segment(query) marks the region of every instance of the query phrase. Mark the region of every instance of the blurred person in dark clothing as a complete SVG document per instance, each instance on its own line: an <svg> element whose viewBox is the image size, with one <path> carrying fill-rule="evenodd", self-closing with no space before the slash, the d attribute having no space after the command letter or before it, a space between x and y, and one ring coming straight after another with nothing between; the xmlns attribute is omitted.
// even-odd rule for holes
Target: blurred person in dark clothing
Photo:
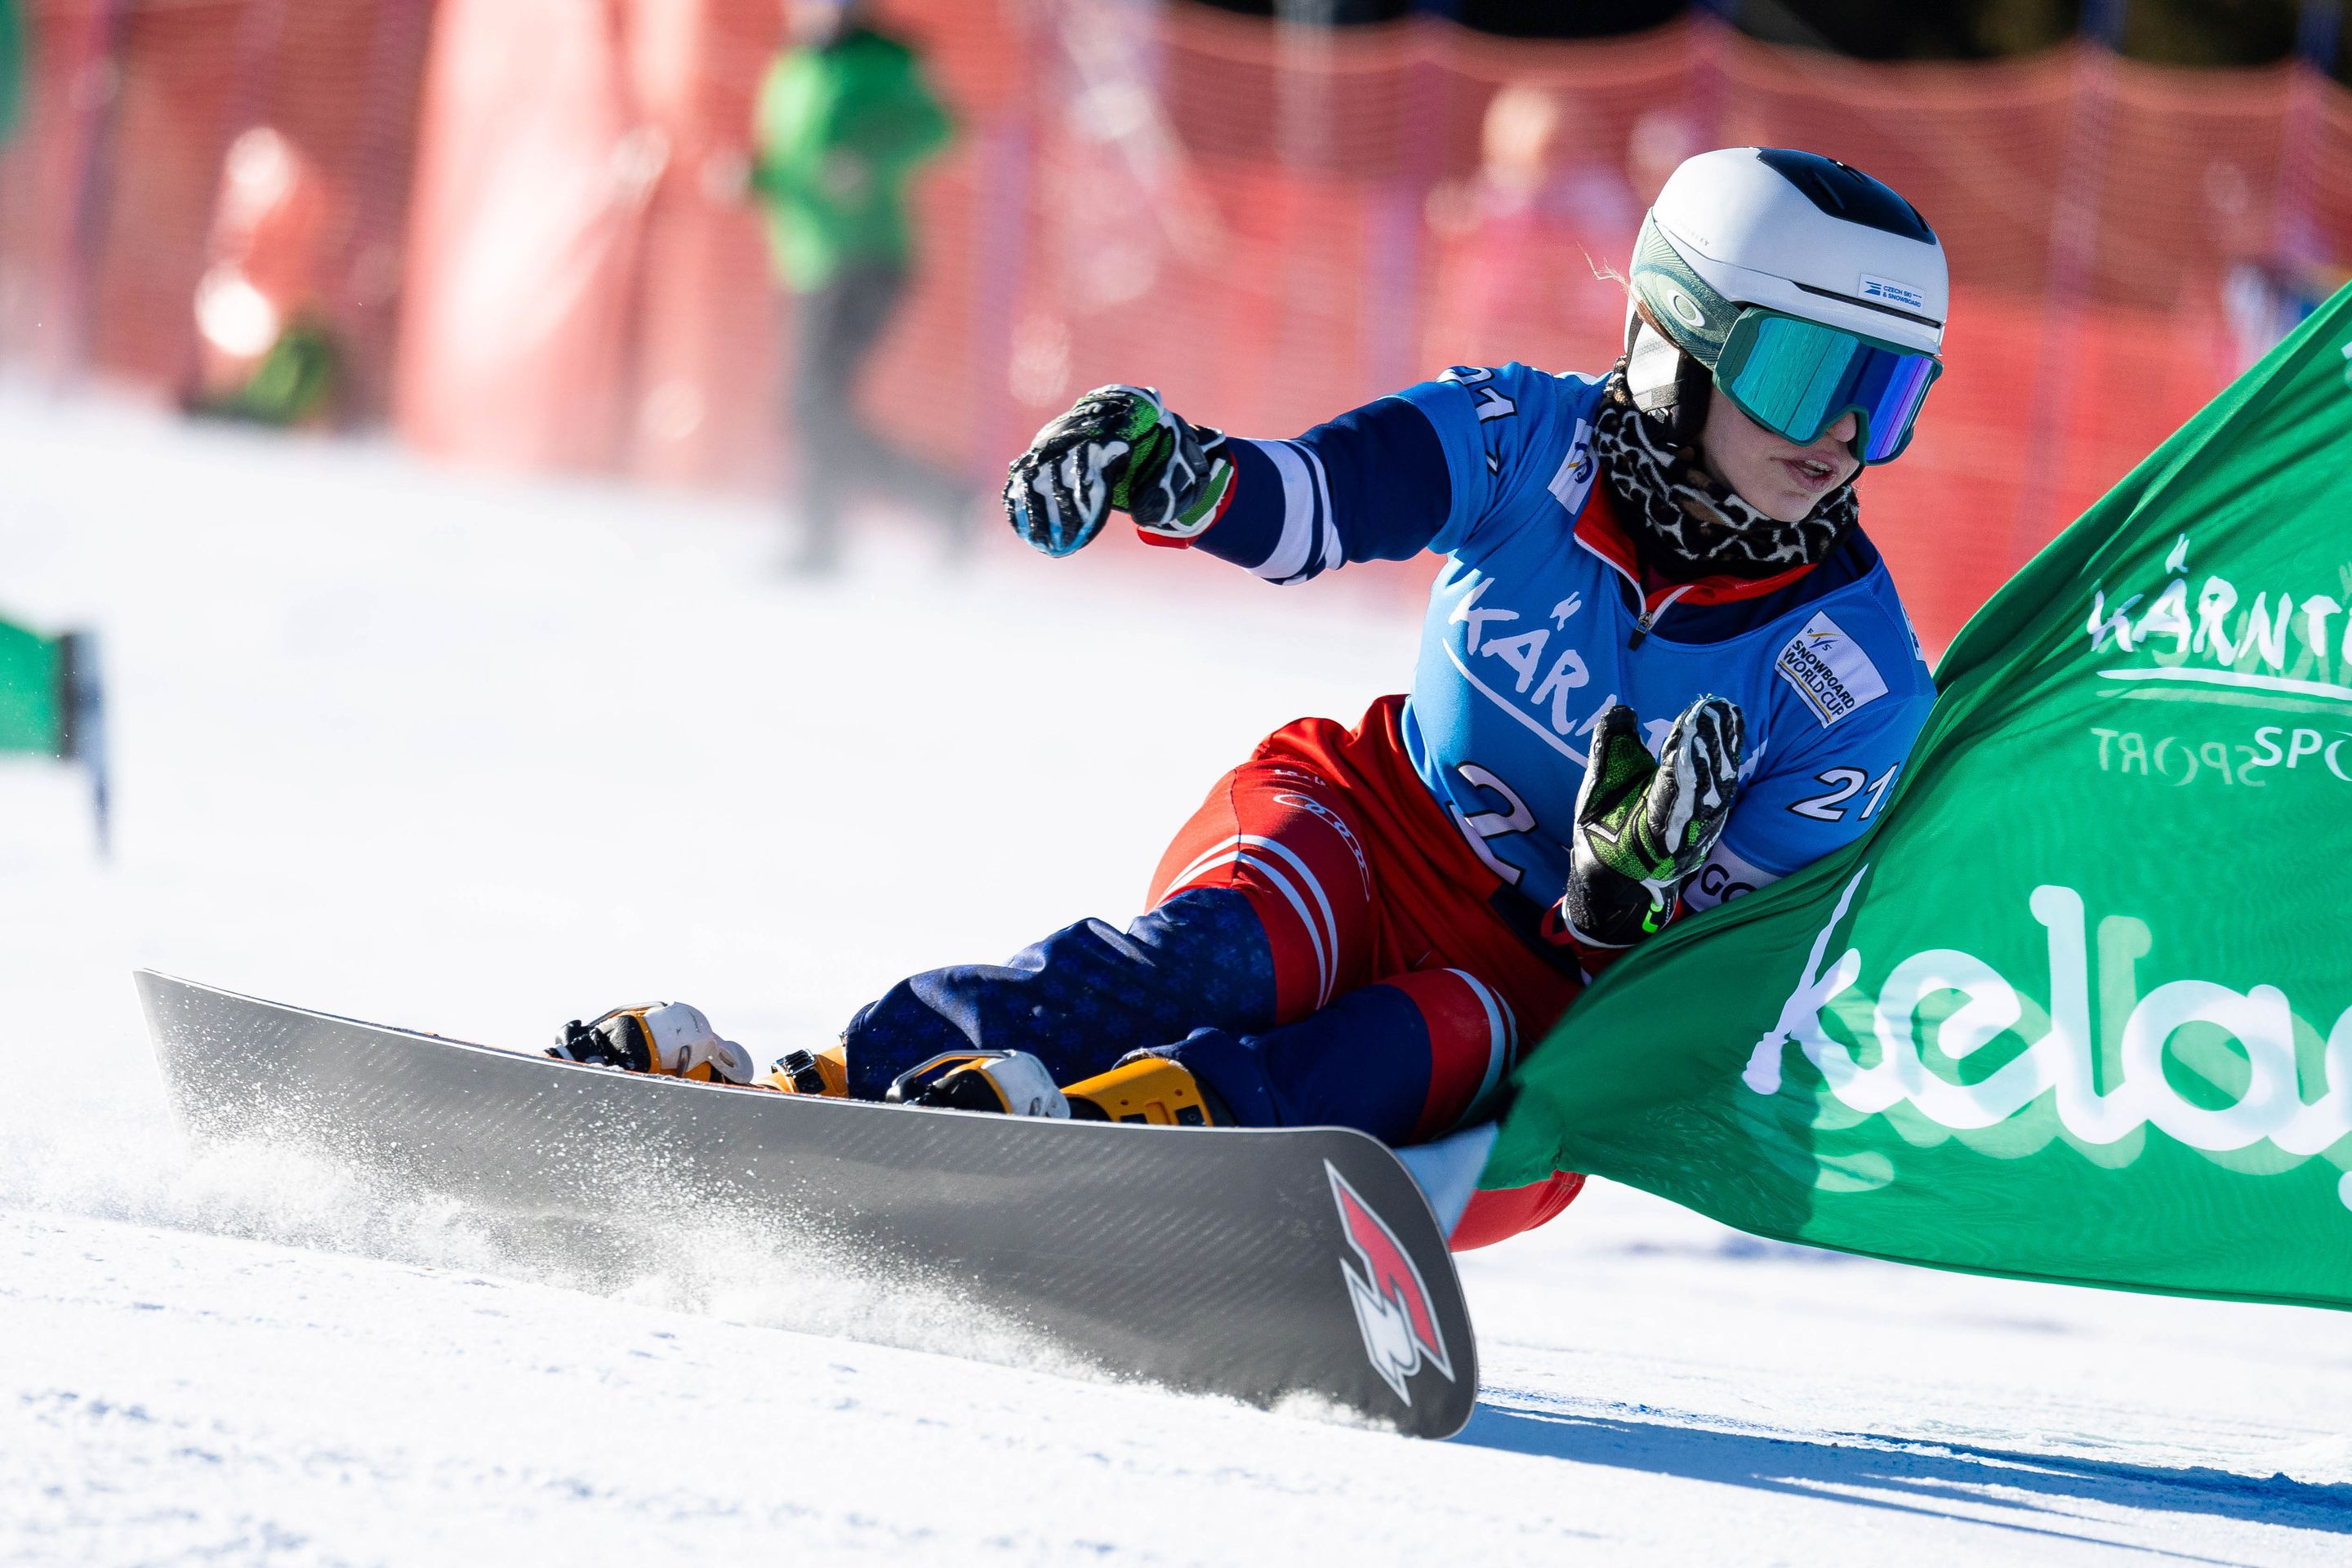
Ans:
<svg viewBox="0 0 2352 1568"><path fill-rule="evenodd" d="M973 500L971 489L923 459L891 447L862 426L854 407L857 378L907 290L911 241L905 187L913 173L950 142L953 127L911 47L875 26L864 0L785 0L789 38L769 68L756 104L751 183L766 211L774 270L795 303L791 412L798 440L799 505L804 531L798 569L830 570L838 553L841 518L852 491L871 486L940 518L953 541Z"/></svg>

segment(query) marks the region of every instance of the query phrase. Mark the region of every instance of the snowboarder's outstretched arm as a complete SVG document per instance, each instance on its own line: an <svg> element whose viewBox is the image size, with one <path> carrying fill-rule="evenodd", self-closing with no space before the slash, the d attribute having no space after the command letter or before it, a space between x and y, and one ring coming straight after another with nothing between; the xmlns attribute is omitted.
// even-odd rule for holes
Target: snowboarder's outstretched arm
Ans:
<svg viewBox="0 0 2352 1568"><path fill-rule="evenodd" d="M1407 559L1427 548L1448 548L1468 521L1456 514L1456 492L1440 422L1459 422L1474 442L1482 424L1475 389L1452 377L1355 408L1288 441L1238 438L1183 420L1149 389L1118 385L1097 388L1045 427L1011 467L1003 498L1013 530L1046 554L1068 554L1094 539L1114 510L1128 510L1147 542L1201 549L1276 583L1293 584L1353 561ZM1483 475L1465 500L1487 500L1497 476ZM1456 373L1488 377L1528 373L1517 365L1503 373Z"/></svg>

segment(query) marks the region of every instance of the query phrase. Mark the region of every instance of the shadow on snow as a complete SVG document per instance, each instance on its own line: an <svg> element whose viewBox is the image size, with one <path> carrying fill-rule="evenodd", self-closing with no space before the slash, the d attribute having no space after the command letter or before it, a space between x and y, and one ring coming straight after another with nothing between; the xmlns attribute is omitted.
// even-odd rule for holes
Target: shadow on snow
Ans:
<svg viewBox="0 0 2352 1568"><path fill-rule="evenodd" d="M1672 1421L1515 1407L1482 1401L1457 1441L1496 1449L1941 1517L2074 1540L2092 1540L2076 1529L2052 1529L1957 1510L1952 1503L2063 1512L2064 1503L2093 1504L2158 1513L2210 1515L2242 1521L2352 1535L2352 1485L2303 1483L2283 1475L2259 1479L2206 1467L2172 1468L1859 1434L1820 1440L1706 1428ZM2193 1562L2211 1560L2142 1547Z"/></svg>

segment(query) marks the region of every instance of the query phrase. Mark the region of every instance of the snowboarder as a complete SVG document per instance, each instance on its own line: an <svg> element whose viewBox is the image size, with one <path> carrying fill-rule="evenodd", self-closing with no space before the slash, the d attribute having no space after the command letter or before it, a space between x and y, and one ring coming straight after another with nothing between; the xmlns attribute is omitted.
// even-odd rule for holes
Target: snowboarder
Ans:
<svg viewBox="0 0 2352 1568"><path fill-rule="evenodd" d="M1160 859L1145 913L1124 931L1083 920L996 966L958 966L911 976L861 1010L826 1052L792 1052L761 1082L798 1092L1160 1123L1354 1126L1397 1146L1429 1141L1495 1116L1523 1044L1540 1037L1600 969L1675 919L1793 873L1863 832L1893 786L1932 701L1933 684L1886 568L1857 521L1856 474L1902 454L1939 363L1948 279L1940 241L1904 197L1854 168L1804 152L1742 147L1698 154L1678 168L1643 222L1631 265L1624 356L1601 377L1463 366L1284 441L1245 440L1188 423L1149 389L1114 384L1088 393L1013 463L1003 499L1014 531L1049 556L1076 552L1123 510L1150 542L1201 550L1284 584L1362 560L1441 554L1411 694L1380 699L1355 729L1318 717L1286 724L1219 781ZM751 1060L691 1008L664 1004L571 1026L554 1054L737 1083L753 1080ZM1456 1248L1494 1241L1557 1215L1582 1183L1565 1172L1530 1188L1478 1194L1452 1234Z"/></svg>

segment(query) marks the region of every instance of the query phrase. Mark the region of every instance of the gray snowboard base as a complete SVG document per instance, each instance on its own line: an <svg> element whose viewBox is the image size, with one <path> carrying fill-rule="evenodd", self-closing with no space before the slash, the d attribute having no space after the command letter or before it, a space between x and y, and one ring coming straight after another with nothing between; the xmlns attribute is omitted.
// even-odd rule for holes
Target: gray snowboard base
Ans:
<svg viewBox="0 0 2352 1568"><path fill-rule="evenodd" d="M1450 1436L1468 1420L1478 1384L1473 1331L1451 1256L1422 1191L1387 1147L1355 1131L1159 1128L1024 1119L800 1097L618 1072L336 1017L141 971L135 981L176 1114L197 1138L288 1142L545 1237L583 1238L657 1191L685 1196L699 1214L850 1263L863 1277L940 1293L1099 1371L1264 1405L1316 1396L1412 1436Z"/></svg>

